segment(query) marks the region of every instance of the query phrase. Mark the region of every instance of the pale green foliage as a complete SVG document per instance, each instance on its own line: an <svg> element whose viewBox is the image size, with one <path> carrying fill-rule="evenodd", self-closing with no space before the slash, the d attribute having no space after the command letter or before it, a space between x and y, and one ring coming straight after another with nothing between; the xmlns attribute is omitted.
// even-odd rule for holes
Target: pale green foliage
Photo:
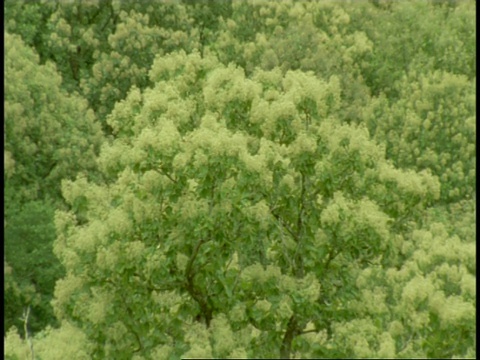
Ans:
<svg viewBox="0 0 480 360"><path fill-rule="evenodd" d="M49 13L53 11L54 5L53 3L46 1L31 3L24 1L8 0L4 2L5 20L5 31L21 35L22 39L30 46L32 46L38 38L43 28L42 19Z"/></svg>
<svg viewBox="0 0 480 360"><path fill-rule="evenodd" d="M66 202L73 204L82 198L85 205L82 212L57 212L56 223L58 234L55 250L70 274L57 283L55 305L58 317L75 318L83 323L91 340L105 338L108 346L95 349L95 356L113 356L131 353L136 348L144 355L157 351L191 357L223 357L238 354L274 356L283 341L279 334L285 331L300 331L308 321L319 324L314 315L332 301L336 289L335 278L346 265L350 274L357 272L369 261L389 261L388 249L393 249L390 214L402 213L407 220L417 202L438 198L438 182L428 174L403 173L384 161L384 150L370 141L365 129L339 124L333 116L338 108L338 84L334 77L328 82L320 81L310 73L259 71L249 80L239 68L220 65L214 57L201 58L180 52L157 60L149 74L157 79L156 86L141 93L134 87L125 101L118 103L108 120L118 134L116 139L103 146L98 162L110 181L108 185L97 184L80 175L76 181L64 181L62 187ZM368 354L370 347L360 342L355 348L361 354ZM237 110L249 103L252 108L237 119ZM384 201L391 188L395 189L392 203ZM198 84L188 92L185 85L195 80ZM115 314L126 311L130 316L120 320ZM254 325L251 335L239 335ZM346 279L345 288L352 290L353 283ZM384 345L382 353L389 354L390 345ZM348 307L347 303L335 303L338 308ZM80 216L85 225L77 226Z"/></svg>
<svg viewBox="0 0 480 360"><path fill-rule="evenodd" d="M360 273L356 281L359 288L363 288L362 297L352 305L364 318L364 322L374 318L376 323L388 324L389 332L396 344L395 350L391 357L431 357L439 351L446 356L467 356L475 349L475 305L471 302L474 297L475 285L471 266L475 263L474 244L460 240L457 236L450 237L442 224L432 223L429 228L414 231L410 238L404 240L407 246L403 247L408 259L399 269L391 268L385 272L379 268L369 268ZM345 356L360 356L358 344L354 339L349 339L352 354ZM338 331L349 333L350 322L338 326ZM380 347L385 346L385 340L376 339Z"/></svg>
<svg viewBox="0 0 480 360"><path fill-rule="evenodd" d="M190 346L190 350L185 354L181 357L190 358L188 357L212 358L212 350L211 345L209 339L209 333L204 324L195 323L187 330L185 336L185 340Z"/></svg>
<svg viewBox="0 0 480 360"><path fill-rule="evenodd" d="M387 154L399 167L412 167L418 169L430 169L441 181L442 199L453 201L472 194L475 190L475 135L476 131L475 120L475 85L465 77L443 72L435 72L430 74L406 77L402 79L401 92L402 99L389 106L385 97L371 103L371 108L363 114L370 131L378 140L387 143Z"/></svg>
<svg viewBox="0 0 480 360"><path fill-rule="evenodd" d="M7 73L5 175L11 197L37 198L40 191L61 191L67 205L55 213L56 237L54 251L65 267L66 275L56 283L53 307L62 327L35 334L33 342L39 358L79 358L151 359L200 357L207 358L368 358L467 357L475 355L475 206L475 125L474 0L444 3L375 1L345 2L240 0L211 2L157 0L153 2L68 2L45 6L7 4L6 30L20 34L40 55L41 60L15 36L6 34ZM33 288L18 283L5 261L7 293L35 299ZM4 341L10 355L29 356L29 345L11 329ZM104 143L94 119L98 118L109 135ZM50 176L42 170L57 164Z"/></svg>
<svg viewBox="0 0 480 360"><path fill-rule="evenodd" d="M145 87L149 84L148 77L148 70L156 55L170 52L174 49L184 49L190 52L199 47L197 30L191 28L192 19L188 15L184 6L179 4L172 4L162 1L156 1L148 6L131 4L119 2L112 7L119 22L102 47L94 46L93 51L94 64L91 68L91 75L80 82L80 87L95 109L102 115L108 115L116 101L123 99L131 86Z"/></svg>
<svg viewBox="0 0 480 360"><path fill-rule="evenodd" d="M226 356L235 348L234 343L235 345L234 335L230 328L228 320L224 314L220 315L212 320L212 328L211 330L212 334L212 338L214 346L215 352L217 356L222 357Z"/></svg>
<svg viewBox="0 0 480 360"><path fill-rule="evenodd" d="M53 64L40 65L38 57L30 48L26 47L18 36L5 33L5 40L5 149L9 155L7 164L15 163L14 172L10 174L8 187L23 185L20 196L33 199L47 195L55 197L56 186L62 178L67 178L77 171L84 169L91 170L95 169L94 157L102 139L102 134L92 111L87 109L87 104L79 97L69 96L60 89L61 78L57 74Z"/></svg>
<svg viewBox="0 0 480 360"><path fill-rule="evenodd" d="M182 48L191 51L199 47L200 33L193 25L194 19L189 15L185 6L177 2L158 0L146 3L112 2L91 1L85 2L63 2L53 5L47 1L40 4L29 5L26 11L15 4L7 4L7 30L22 35L29 45L34 45L43 60L54 59L63 78L63 85L69 92L78 91L85 97L102 121L111 110L115 102L122 99L132 85L143 87L148 85L147 71L156 55L170 52L174 49ZM34 23L29 26L22 21L30 21L34 17Z"/></svg>
<svg viewBox="0 0 480 360"><path fill-rule="evenodd" d="M13 327L8 330L4 339L4 347L5 345L4 354L6 359L10 359L14 360L31 358L31 350L27 342L20 337L16 328Z"/></svg>
<svg viewBox="0 0 480 360"><path fill-rule="evenodd" d="M4 151L4 171L7 178L12 176L14 174L15 170L15 161L12 157L12 154L8 151Z"/></svg>
<svg viewBox="0 0 480 360"><path fill-rule="evenodd" d="M78 360L91 359L91 347L85 335L80 329L68 322L64 322L59 329L48 328L35 336L32 341L32 345L35 356L35 359L45 359L60 360L73 357ZM28 359L32 357L30 344L19 336L16 328L11 328L7 333L4 340L5 346L4 356L8 359Z"/></svg>
<svg viewBox="0 0 480 360"><path fill-rule="evenodd" d="M381 6L372 6L366 2L357 6L344 6L350 16L349 31L364 31L369 39L373 44L373 51L367 54L361 64L361 73L373 95L385 94L392 100L400 99L399 92L403 86L398 82L407 73L415 72L420 73L427 73L438 70L465 75L471 80L475 77L475 33L473 29L475 21L475 1L466 1L457 1L454 6L449 6L447 1L404 1L400 2L386 1L386 7ZM371 1L377 5L380 1Z"/></svg>
<svg viewBox="0 0 480 360"><path fill-rule="evenodd" d="M474 52L474 1L463 1L453 8L434 9L434 4L412 2L392 3L386 8L375 8L365 2L351 6L333 2L255 2L240 1L234 2L232 18L221 22L219 39L212 47L224 63L234 62L240 65L249 73L260 68L269 70L278 67L284 72L294 69L312 70L321 77L338 76L341 84L342 100L337 115L340 120L348 122L363 122L367 124L371 135L387 145L387 155L400 167L413 167L417 170L429 169L442 180L442 200L455 201L474 191L475 173L475 132L474 87L472 79L475 75ZM370 103L369 90L375 95L388 95ZM378 100L382 106L376 106Z"/></svg>
<svg viewBox="0 0 480 360"><path fill-rule="evenodd" d="M210 47L224 64L233 62L243 67L248 74L253 73L256 69L271 70L276 68L284 73L289 70L314 71L317 76L326 79L335 74L342 90L342 105L336 115L342 120L351 121L358 117L358 107L364 105L369 97L369 91L362 78L361 71L368 64L365 60L372 53L375 46L363 28L356 26L349 26L352 20L349 14L362 5L358 4L354 7L337 2L304 1L300 2L280 1L234 1L232 18L221 21L218 39Z"/></svg>
<svg viewBox="0 0 480 360"><path fill-rule="evenodd" d="M61 179L72 178L77 171L85 170L94 175L96 166L94 160L103 136L94 114L88 107L86 101L74 94L69 95L61 87L62 80L52 63L41 64L36 53L24 43L19 36L5 33L5 144L4 151L6 164L5 183L5 215L9 225L5 230L5 250L7 259L14 269L13 276L23 289L22 294L10 292L5 296L7 312L5 317L10 325L19 325L17 318L23 307L32 306L31 329L37 331L49 324L55 324L50 304L55 280L62 275L61 269L51 250L54 236L53 217L54 209L61 203L60 190ZM32 300L32 288L35 295Z"/></svg>

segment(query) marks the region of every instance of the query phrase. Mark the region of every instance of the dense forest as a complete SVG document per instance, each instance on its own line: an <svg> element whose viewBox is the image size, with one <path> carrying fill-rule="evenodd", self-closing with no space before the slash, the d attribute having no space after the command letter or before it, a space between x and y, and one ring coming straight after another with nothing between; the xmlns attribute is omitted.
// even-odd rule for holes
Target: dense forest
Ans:
<svg viewBox="0 0 480 360"><path fill-rule="evenodd" d="M37 1L5 0L4 5L5 68L4 177L4 354L6 359L61 359L308 358L476 358L476 272L475 243L476 121L475 0L424 1L164 0L136 1L105 0Z"/></svg>

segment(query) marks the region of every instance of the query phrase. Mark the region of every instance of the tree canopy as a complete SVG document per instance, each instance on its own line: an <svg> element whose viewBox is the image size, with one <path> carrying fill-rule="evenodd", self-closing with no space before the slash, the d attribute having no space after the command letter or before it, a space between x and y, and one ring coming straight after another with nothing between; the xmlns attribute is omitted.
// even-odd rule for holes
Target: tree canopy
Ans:
<svg viewBox="0 0 480 360"><path fill-rule="evenodd" d="M127 2L112 1L5 2L5 261L5 358L67 359L289 358L362 358L475 357L476 268L475 249L475 121L474 2L363 1L359 2L269 1L183 1Z"/></svg>

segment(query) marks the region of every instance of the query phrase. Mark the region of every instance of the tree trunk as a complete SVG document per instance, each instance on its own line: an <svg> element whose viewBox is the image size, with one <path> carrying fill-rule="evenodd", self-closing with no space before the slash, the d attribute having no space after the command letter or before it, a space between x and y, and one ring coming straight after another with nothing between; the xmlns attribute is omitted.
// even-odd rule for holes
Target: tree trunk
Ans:
<svg viewBox="0 0 480 360"><path fill-rule="evenodd" d="M283 338L283 339L280 351L280 357L283 359L290 359L291 348L292 342L294 338L298 333L298 326L297 321L295 317L295 315L292 315L288 323L287 328L287 329Z"/></svg>

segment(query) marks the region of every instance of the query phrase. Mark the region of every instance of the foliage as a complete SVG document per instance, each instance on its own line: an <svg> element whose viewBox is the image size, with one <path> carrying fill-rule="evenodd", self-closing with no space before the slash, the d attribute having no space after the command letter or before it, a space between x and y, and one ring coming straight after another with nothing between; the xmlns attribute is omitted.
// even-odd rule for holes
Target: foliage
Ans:
<svg viewBox="0 0 480 360"><path fill-rule="evenodd" d="M33 341L32 347L26 341L20 337L17 330L13 328L8 331L5 338L5 352L7 355L4 359L11 360L16 360L32 358L32 349L35 359L45 360L49 359L56 360L60 360L74 356L75 359L83 360L90 359L89 353L91 346L82 331L70 323L64 322L59 329L55 329L48 327L43 331L37 335Z"/></svg>
<svg viewBox="0 0 480 360"><path fill-rule="evenodd" d="M184 6L161 0L140 3L109 0L111 1L62 2L42 4L42 21L46 23L39 29L21 25L29 13L25 14L18 8L19 4L9 4L7 15L7 29L12 32L24 35L29 39L35 36L34 44L43 61L51 60L56 63L63 80L62 86L69 92L77 91L84 96L101 121L109 113L116 101L123 99L132 85L143 87L149 85L147 75L148 69L156 55L170 52L174 49L183 48L190 51L198 47L199 33L190 25L193 21L188 15ZM108 129L102 121L103 129ZM37 9L26 6L29 10Z"/></svg>
<svg viewBox="0 0 480 360"><path fill-rule="evenodd" d="M24 44L18 36L5 33L5 151L15 165L6 180L6 187L15 187L21 194L14 194L22 201L44 198L59 199L58 185L61 179L70 177L78 171L85 170L91 171L95 168L94 157L103 138L94 114L87 106L86 102L77 96L67 94L60 89L61 79L56 72L55 65L51 63L40 66L38 56Z"/></svg>
<svg viewBox="0 0 480 360"><path fill-rule="evenodd" d="M234 2L232 18L223 22L220 37L211 47L224 63L234 62L242 66L249 73L258 68L269 70L277 66L285 72L291 69L312 70L320 77L327 79L335 74L340 81L342 102L337 115L342 121L367 124L371 135L380 142L387 144L387 157L403 168L412 167L420 171L428 168L442 180L442 201L456 201L473 193L475 186L475 124L475 87L472 80L475 75L474 54L474 32L465 30L473 28L472 2L465 2L454 8L441 8L434 13L430 4L391 3L391 7L382 10L362 3L348 11L339 4L314 2ZM380 96L372 99L369 93ZM398 51L400 43L403 51ZM406 27L409 31L399 30ZM459 102L465 105L458 107Z"/></svg>
<svg viewBox="0 0 480 360"><path fill-rule="evenodd" d="M93 64L88 75L82 78L80 85L82 92L99 115L103 118L111 111L114 103L124 98L130 87L135 86L143 88L150 84L148 80L148 70L155 56L170 52L174 49L184 49L190 51L197 48L198 36L195 29L191 29L191 20L182 6L168 4L163 1L155 1L136 6L128 2L113 2L111 11L116 23L106 41L96 40L95 37L98 32L91 28L88 32L92 43L87 46L93 50Z"/></svg>
<svg viewBox="0 0 480 360"><path fill-rule="evenodd" d="M4 319L5 331L13 325L21 327L20 318L24 309L31 305L30 328L34 333L43 329L46 324L57 325L50 305L56 280L64 275L58 259L53 255L52 244L55 237L55 230L53 222L54 207L41 202L31 202L26 204L17 212L8 214L9 219L4 231L6 241L4 245L6 260L9 263L5 288L5 314Z"/></svg>
<svg viewBox="0 0 480 360"><path fill-rule="evenodd" d="M432 223L424 229L414 231L408 238L403 239L402 252L407 259L399 269L391 268L386 271L378 267L373 267L363 270L357 278L357 286L362 289L362 296L351 305L357 309L360 320L335 324L342 334L336 349L343 345L346 352L344 356L352 356L362 349L364 356L371 356L372 352L379 357L399 357L403 358L436 357L440 354L444 357L471 357L475 352L475 307L473 301L476 291L474 245L473 239L462 239L457 236L449 237L444 226L438 223ZM364 332L371 334L366 336L368 344L358 338L358 332ZM391 344L387 352L385 338ZM316 358L324 353L311 354ZM382 333L378 328L389 330Z"/></svg>
<svg viewBox="0 0 480 360"><path fill-rule="evenodd" d="M216 358L283 357L360 358L475 357L475 184L475 1L383 1L329 2L307 1L175 1L125 2L116 0L53 2L5 1L5 252L5 358L35 358L152 359L191 357ZM31 309L27 325L24 308Z"/></svg>
<svg viewBox="0 0 480 360"><path fill-rule="evenodd" d="M135 352L148 357L157 345L168 346L176 356L225 356L236 347L250 356L289 356L294 340L310 321L316 329L331 328L333 319L318 319L316 315L333 302L337 311L347 319L354 315L343 298L335 300L339 279L344 287L340 292L355 297L354 274L371 262L389 264L396 259L392 230L415 218L418 208L439 196L439 183L428 173L415 174L395 170L384 158L384 149L371 142L365 129L340 124L334 117L338 96L338 83L320 81L311 74L297 72L259 71L250 79L234 66L224 67L213 57L201 58L196 54L176 53L156 60L151 72L155 87L142 93L134 88L125 102L117 104L108 121L115 130L116 140L104 145L98 163L111 181L106 184L91 182L84 176L63 183L63 193L70 206L83 197L85 206L80 227L78 212L56 212L58 236L54 249L69 273L57 283L54 304L59 319L73 319L82 326L91 342L109 345L94 348L93 357L131 357ZM238 334L224 347L215 346L216 331ZM201 95L191 93L194 80ZM120 320L115 314L121 312L131 315ZM136 109L134 114L125 113L127 109Z"/></svg>
<svg viewBox="0 0 480 360"><path fill-rule="evenodd" d="M35 2L23 0L18 1L14 0L7 0L4 2L5 20L5 31L11 34L18 34L28 46L35 47L38 53L39 50L44 48L42 41L42 33L46 30L48 18L55 9L55 3L46 1L39 1Z"/></svg>
<svg viewBox="0 0 480 360"><path fill-rule="evenodd" d="M370 109L366 108L364 114L364 120L372 134L381 142L387 144L387 156L402 168L429 169L438 176L442 184L442 200L450 202L471 197L475 190L476 155L475 150L476 127L475 122L475 85L464 76L441 72L436 72L423 75L412 75L402 79L401 100L389 105L386 97L381 97L371 103Z"/></svg>
<svg viewBox="0 0 480 360"><path fill-rule="evenodd" d="M88 109L85 101L74 95L68 95L59 88L61 80L52 64L39 65L38 56L22 42L18 36L5 33L5 141L4 154L7 164L4 176L5 184L5 255L8 263L12 268L12 281L25 291L16 292L15 287L6 290L5 329L19 323L17 319L27 304L32 304L32 329L37 331L49 324L56 324L49 302L53 294L55 280L62 276L60 264L51 251L55 232L53 221L54 210L61 204L60 181L71 176L80 170L88 170L93 176L95 167L94 158L103 137L92 111Z"/></svg>

